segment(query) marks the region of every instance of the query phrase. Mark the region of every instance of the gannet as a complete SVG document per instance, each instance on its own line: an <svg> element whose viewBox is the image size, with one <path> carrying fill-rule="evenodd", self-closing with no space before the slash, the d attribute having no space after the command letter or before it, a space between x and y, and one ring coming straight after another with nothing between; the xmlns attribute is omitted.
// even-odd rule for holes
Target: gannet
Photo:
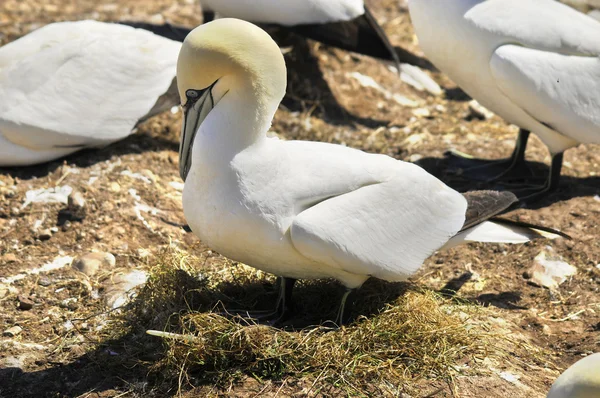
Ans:
<svg viewBox="0 0 600 398"><path fill-rule="evenodd" d="M216 13L220 16L237 18L254 23L279 25L301 35L320 42L347 50L393 62L400 68L401 61L413 65L418 62L418 57L401 48L392 46L386 34L362 0L200 0L204 15L205 22L210 21Z"/></svg>
<svg viewBox="0 0 600 398"><path fill-rule="evenodd" d="M515 149L510 159L504 160L509 170L524 163L525 149L530 132L535 133L548 148L552 156L551 168L546 183L528 199L538 198L558 186L564 151L581 143L600 144L600 22L556 1L548 0L409 0L409 10L421 48L433 63L465 91L484 106L521 128Z"/></svg>
<svg viewBox="0 0 600 398"><path fill-rule="evenodd" d="M600 397L600 353L595 353L584 358L578 361L570 367L562 374L557 379L553 384L546 398L596 398Z"/></svg>
<svg viewBox="0 0 600 398"><path fill-rule="evenodd" d="M0 48L0 166L25 166L52 160L87 147L103 146L126 137L138 122L179 103L175 84L176 62L181 43L163 38L146 31L121 25L88 21L52 23Z"/></svg>
<svg viewBox="0 0 600 398"><path fill-rule="evenodd" d="M389 281L401 281L414 274L425 260L438 249L472 241L521 243L545 233L505 221L486 221L512 204L517 198L510 192L482 191L463 195L450 188L418 166L385 156L327 143L279 140L265 136L286 89L286 69L283 57L274 41L261 29L245 21L225 18L196 27L184 41L177 64L177 82L183 108L183 119L179 158L180 175L185 182L183 193L184 214L191 229L204 243L223 255L283 278L277 312L280 319L288 314L292 287L296 279L335 278L348 288L342 300L337 322L341 322L347 312L345 305L348 294L359 287L371 276Z"/></svg>

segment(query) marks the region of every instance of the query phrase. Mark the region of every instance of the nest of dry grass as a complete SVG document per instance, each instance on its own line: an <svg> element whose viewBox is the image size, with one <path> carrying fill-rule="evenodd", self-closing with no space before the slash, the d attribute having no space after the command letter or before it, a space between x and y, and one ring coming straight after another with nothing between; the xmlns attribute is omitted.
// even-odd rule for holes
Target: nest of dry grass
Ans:
<svg viewBox="0 0 600 398"><path fill-rule="evenodd" d="M157 257L147 284L129 310L121 317L118 329L125 331L155 329L163 340L164 352L152 368L157 373L176 382L178 388L193 387L210 384L225 387L247 376L260 380L282 380L287 377L306 381L316 390L333 386L351 395L410 391L407 382L423 378L450 381L459 374L468 374L473 363L500 354L497 331L487 330L482 320L488 316L486 308L445 297L435 292L414 286L377 283L364 287L356 307L357 317L353 323L338 329L320 325L299 329L281 329L249 323L238 318L228 318L219 314L218 308L241 305L251 308L267 295L267 303L274 299L274 293L268 298L273 279L249 267L238 265L202 268L210 261L206 254L196 257L170 247ZM334 313L336 301L327 296L337 294L332 285L321 282L306 282L296 300L309 302L306 306L313 312ZM320 307L312 300L320 300Z"/></svg>

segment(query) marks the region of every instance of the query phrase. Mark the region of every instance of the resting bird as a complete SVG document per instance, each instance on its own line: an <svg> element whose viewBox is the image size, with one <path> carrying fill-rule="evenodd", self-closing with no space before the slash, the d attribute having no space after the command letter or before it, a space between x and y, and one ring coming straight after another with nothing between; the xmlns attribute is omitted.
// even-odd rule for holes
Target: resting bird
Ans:
<svg viewBox="0 0 600 398"><path fill-rule="evenodd" d="M553 384L546 398L596 398L600 397L600 353L595 353L584 358L578 361L570 367L562 374L557 379Z"/></svg>
<svg viewBox="0 0 600 398"><path fill-rule="evenodd" d="M502 220L485 221L507 208L516 199L513 194L484 191L461 195L416 165L334 144L281 140L265 136L286 89L286 69L282 53L267 33L250 23L235 19L219 19L194 29L184 41L177 65L177 79L184 115L179 156L180 175L185 182L183 194L184 214L193 232L206 244L223 255L284 278L274 318L284 319L289 315L291 292L295 279L335 278L347 287L336 322L341 323L348 311L345 305L348 294L359 287L371 276L390 281L402 281L416 272L424 260L438 249L472 241L519 243L543 235L558 236Z"/></svg>
<svg viewBox="0 0 600 398"><path fill-rule="evenodd" d="M51 23L0 48L0 153L0 166L21 166L37 164L55 159L84 148L104 146L128 136L137 123L177 104L179 100L174 82L177 56L182 43L166 39L149 32L121 25L89 21Z"/></svg>
<svg viewBox="0 0 600 398"><path fill-rule="evenodd" d="M600 22L554 0L409 0L409 10L422 49L432 62L472 97L507 121L521 127L513 155L504 161L506 171L497 177L504 175L511 169L524 164L526 145L530 132L535 133L548 148L552 156L552 162L546 183L524 199L535 200L558 187L564 151L581 143L600 144Z"/></svg>

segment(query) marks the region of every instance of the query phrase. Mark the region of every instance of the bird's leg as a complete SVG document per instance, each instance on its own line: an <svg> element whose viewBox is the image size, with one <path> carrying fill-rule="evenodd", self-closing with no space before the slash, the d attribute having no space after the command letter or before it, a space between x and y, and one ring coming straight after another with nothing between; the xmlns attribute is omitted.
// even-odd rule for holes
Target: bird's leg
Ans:
<svg viewBox="0 0 600 398"><path fill-rule="evenodd" d="M233 311L228 313L227 315L238 315L259 322L266 322L274 326L279 324L290 318L293 313L292 293L296 279L290 278L278 277L279 293L276 303L275 310L261 311Z"/></svg>
<svg viewBox="0 0 600 398"><path fill-rule="evenodd" d="M545 184L540 187L530 189L526 189L514 192L518 196L520 201L531 203L541 199L551 192L557 189L559 185L560 178L563 160L563 153L553 154L548 177ZM532 191L534 193L528 193Z"/></svg>
<svg viewBox="0 0 600 398"><path fill-rule="evenodd" d="M463 169L461 174L471 178L488 182L496 181L506 176L516 169L526 167L525 154L527 144L530 134L528 130L520 129L513 152L509 158L492 161L486 161L486 163L482 165L468 167ZM499 173L496 171L494 175L490 177L488 172L501 168ZM467 158L456 153L452 153L453 156L466 159Z"/></svg>
<svg viewBox="0 0 600 398"><path fill-rule="evenodd" d="M280 289L276 305L275 311L255 318L259 321L268 321L274 326L283 322L290 318L293 313L292 293L296 279L290 278L280 277Z"/></svg>
<svg viewBox="0 0 600 398"><path fill-rule="evenodd" d="M352 309L352 304L353 300L348 300L348 299L356 289L347 288L342 297L338 313L335 322L336 325L341 326L347 321L348 316Z"/></svg>

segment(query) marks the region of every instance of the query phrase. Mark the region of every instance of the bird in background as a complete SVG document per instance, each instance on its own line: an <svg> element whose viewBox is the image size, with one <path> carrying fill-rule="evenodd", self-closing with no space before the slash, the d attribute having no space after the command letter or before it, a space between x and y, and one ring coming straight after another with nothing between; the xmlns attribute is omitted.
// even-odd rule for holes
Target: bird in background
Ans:
<svg viewBox="0 0 600 398"><path fill-rule="evenodd" d="M517 200L512 193L487 191L458 193L418 166L388 157L328 143L280 140L266 135L278 106L286 91L286 69L284 59L278 47L268 34L253 24L235 19L223 18L197 27L185 38L177 65L177 81L183 109L183 119L179 158L180 175L185 182L183 193L184 214L192 230L204 243L225 256L282 278L276 310L269 316L277 322L285 320L292 313L291 294L296 279L335 278L348 288L341 301L336 322L341 325L349 312L347 297L371 277L392 281L403 281L415 273L426 259L437 250L475 241L486 242L522 243L538 237L559 237L553 230L494 218Z"/></svg>
<svg viewBox="0 0 600 398"><path fill-rule="evenodd" d="M104 146L127 137L138 123L179 103L175 81L176 61L182 43L163 38L150 32L122 25L87 20L85 21L52 23L36 30L0 48L0 159L0 166L26 166L53 160L85 148Z"/></svg>
<svg viewBox="0 0 600 398"><path fill-rule="evenodd" d="M253 23L278 25L300 35L329 45L358 53L394 62L399 69L401 61L409 63L415 62L416 57L400 48L395 49L390 42L386 34L369 9L362 0L201 0L205 23L213 20L216 13L224 17L232 17L248 21Z"/></svg>
<svg viewBox="0 0 600 398"><path fill-rule="evenodd" d="M515 148L510 158L498 162L487 168L493 170L500 166L503 172L488 180L492 181L525 164L525 150L530 133L535 133L549 149L552 159L545 185L524 190L521 199L531 201L542 198L558 187L564 151L580 144L600 144L600 22L565 5L553 0L408 0L410 14L421 48L434 65L446 74L464 91L483 105L520 129ZM487 171L476 167L475 172Z"/></svg>
<svg viewBox="0 0 600 398"><path fill-rule="evenodd" d="M546 398L596 398L600 397L600 353L596 353L583 358L578 361L561 374L553 384Z"/></svg>
<svg viewBox="0 0 600 398"><path fill-rule="evenodd" d="M257 24L270 32L273 27L341 49L376 58L393 64L398 71L404 73L426 90L435 95L440 95L442 91L438 84L418 68L433 68L428 61L400 47L392 45L387 35L363 0L200 0L204 23L214 20L215 16L237 18ZM192 29L170 24L156 25L143 22L128 22L128 25L146 29L174 40L182 41Z"/></svg>

